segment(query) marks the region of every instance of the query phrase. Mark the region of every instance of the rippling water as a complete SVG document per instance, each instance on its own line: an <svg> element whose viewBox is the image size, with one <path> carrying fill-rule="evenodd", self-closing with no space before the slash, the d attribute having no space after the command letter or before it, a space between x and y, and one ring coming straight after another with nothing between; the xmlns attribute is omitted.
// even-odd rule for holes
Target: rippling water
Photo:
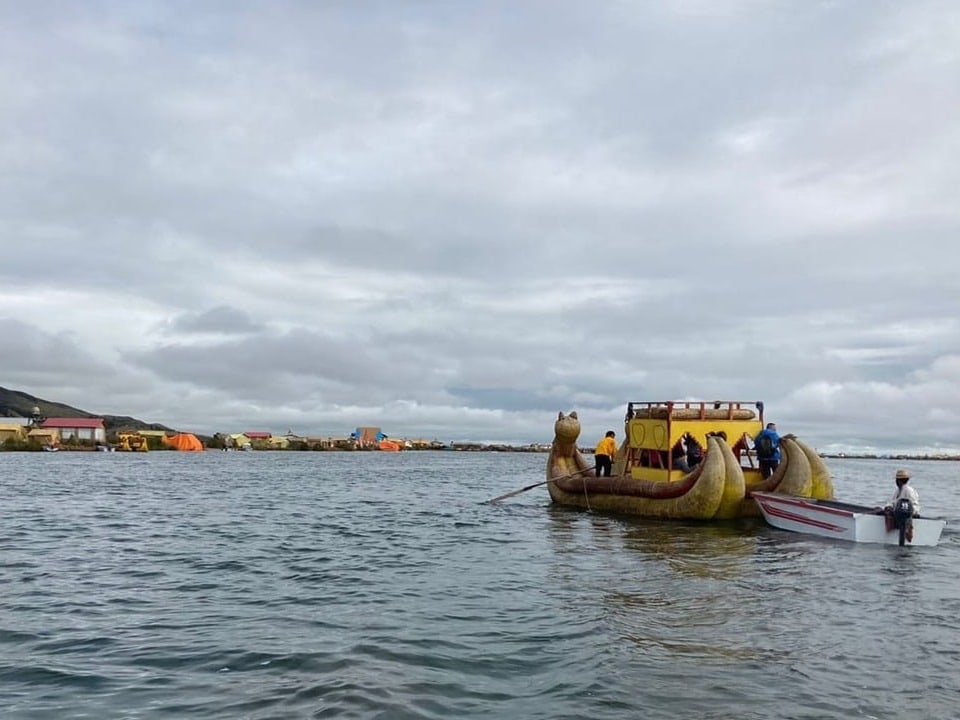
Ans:
<svg viewBox="0 0 960 720"><path fill-rule="evenodd" d="M458 453L207 453L200 455L160 452L140 455L114 453L0 454L0 715L4 718L498 718L954 718L960 716L960 594L956 577L960 560L960 465L945 462L909 463L927 513L948 518L948 526L937 548L854 545L790 535L751 520L716 526L619 518L552 507L542 486L494 506L481 501L542 479L546 455ZM842 499L880 504L893 492L893 463L847 460L830 463Z"/></svg>

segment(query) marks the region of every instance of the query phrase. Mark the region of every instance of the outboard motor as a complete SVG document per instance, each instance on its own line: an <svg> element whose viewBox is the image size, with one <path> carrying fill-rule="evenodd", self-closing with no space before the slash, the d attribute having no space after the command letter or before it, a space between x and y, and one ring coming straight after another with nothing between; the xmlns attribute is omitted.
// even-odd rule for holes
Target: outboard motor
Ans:
<svg viewBox="0 0 960 720"><path fill-rule="evenodd" d="M907 498L902 498L897 501L893 510L894 528L898 530L899 534L899 545L904 546L907 535L912 541L912 528L913 506L911 501Z"/></svg>

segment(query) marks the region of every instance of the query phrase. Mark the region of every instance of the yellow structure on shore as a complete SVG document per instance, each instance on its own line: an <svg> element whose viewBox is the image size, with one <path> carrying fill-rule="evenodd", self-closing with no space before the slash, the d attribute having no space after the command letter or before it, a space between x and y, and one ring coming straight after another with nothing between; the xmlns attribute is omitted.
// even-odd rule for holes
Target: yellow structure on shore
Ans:
<svg viewBox="0 0 960 720"><path fill-rule="evenodd" d="M147 439L137 432L119 432L117 438L117 443L116 450L126 452L148 452Z"/></svg>
<svg viewBox="0 0 960 720"><path fill-rule="evenodd" d="M15 441L22 441L26 439L27 429L25 425L17 423L0 423L0 444L8 439L12 439Z"/></svg>

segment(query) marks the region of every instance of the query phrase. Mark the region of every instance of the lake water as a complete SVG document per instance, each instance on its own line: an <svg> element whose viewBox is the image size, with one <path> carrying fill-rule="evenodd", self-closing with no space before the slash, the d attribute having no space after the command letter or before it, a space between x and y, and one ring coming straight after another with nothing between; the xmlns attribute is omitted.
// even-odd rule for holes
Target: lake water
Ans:
<svg viewBox="0 0 960 720"><path fill-rule="evenodd" d="M937 548L855 545L788 534L752 520L716 525L620 518L553 507L543 486L493 506L481 501L543 479L546 455L503 453L61 453L0 455L0 718L732 718L960 718L960 463L907 461L927 514L949 519ZM841 499L881 504L893 493L894 462L835 459L829 462Z"/></svg>

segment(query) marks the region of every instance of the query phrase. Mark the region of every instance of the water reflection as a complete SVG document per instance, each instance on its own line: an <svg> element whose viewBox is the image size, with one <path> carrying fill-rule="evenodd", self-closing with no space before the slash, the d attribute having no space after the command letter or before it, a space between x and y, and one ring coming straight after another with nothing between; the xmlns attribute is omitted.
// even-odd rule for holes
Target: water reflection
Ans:
<svg viewBox="0 0 960 720"><path fill-rule="evenodd" d="M549 511L551 537L558 553L580 551L586 546L609 551L627 551L641 554L664 564L676 573L694 577L721 579L732 579L744 570L744 560L753 557L757 549L758 522L753 520L718 523L701 523L689 521L664 521L640 518L611 516L552 506Z"/></svg>
<svg viewBox="0 0 960 720"><path fill-rule="evenodd" d="M680 658L721 663L759 663L769 657L770 651L758 646L734 619L743 613L741 587L754 569L758 542L757 523L699 523L610 516L562 508L550 508L548 526L557 564L553 570L567 582L582 584L584 595L594 597L592 604L601 609L606 631L626 641L620 652L628 652L628 660L648 667L656 663L676 663ZM604 560L603 586L592 587L593 569L599 551ZM573 565L563 559L572 556L581 561Z"/></svg>
<svg viewBox="0 0 960 720"><path fill-rule="evenodd" d="M623 639L634 644L639 651L649 654L661 654L671 656L684 656L704 660L751 662L760 662L766 659L773 659L776 654L768 650L745 643L739 646L722 643L710 643L688 639L678 638L674 635L656 636L649 634L626 634Z"/></svg>
<svg viewBox="0 0 960 720"><path fill-rule="evenodd" d="M625 533L625 548L647 554L662 561L676 573L699 578L730 579L741 574L744 568L744 560L753 556L756 550L756 538L749 534L744 534L743 527L726 523L718 524L700 524L650 521L636 525Z"/></svg>

